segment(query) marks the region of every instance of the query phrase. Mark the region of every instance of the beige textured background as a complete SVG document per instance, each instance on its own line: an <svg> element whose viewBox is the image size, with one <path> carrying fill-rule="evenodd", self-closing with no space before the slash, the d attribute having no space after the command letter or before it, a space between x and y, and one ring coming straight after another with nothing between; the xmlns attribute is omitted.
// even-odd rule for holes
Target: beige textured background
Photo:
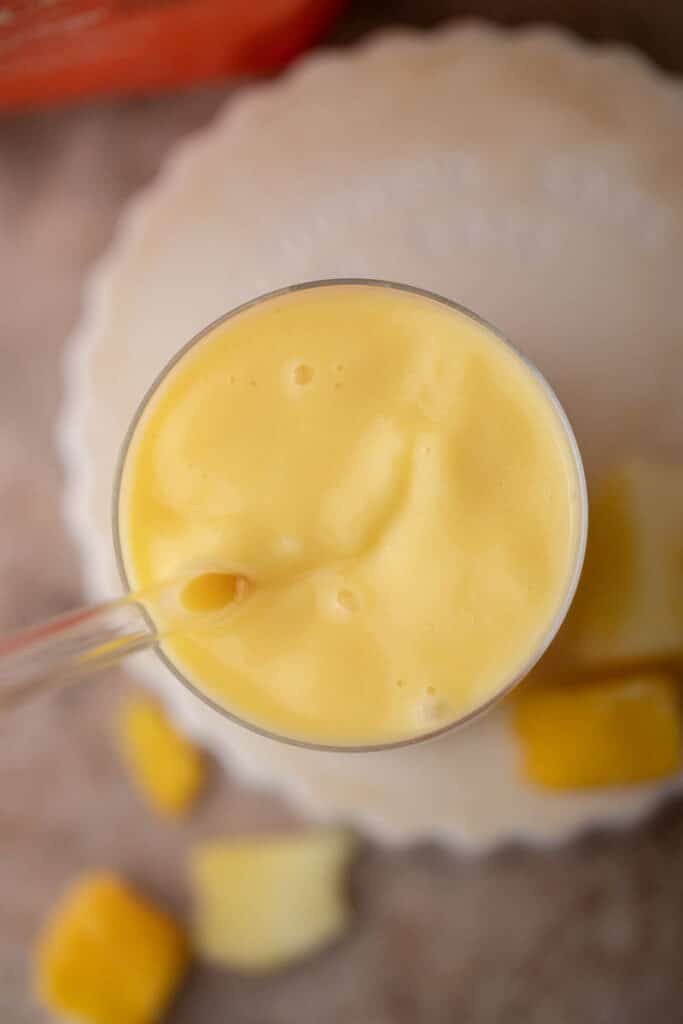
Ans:
<svg viewBox="0 0 683 1024"><path fill-rule="evenodd" d="M509 850L488 860L469 862L428 846L397 852L368 847L355 871L352 890L360 912L355 930L341 945L294 971L258 982L197 970L169 1019L169 1024L296 1024L302 1021L404 1024L636 1024L656 1018L660 1024L683 1021L683 814L679 803L636 832L591 839L549 855ZM0 119L0 630L7 630L79 604L78 561L59 520L60 471L53 447L53 426L61 395L61 356L65 337L77 317L84 273L108 242L123 200L152 178L175 139L205 123L230 91L221 85L182 96L107 102L76 109ZM36 927L64 883L81 869L98 866L118 867L173 907L184 907L183 856L196 836L281 826L292 818L276 800L238 788L216 772L206 797L188 823L170 826L149 816L121 775L111 736L114 709L127 685L124 674L115 673L0 721L0 1021L4 1024L37 1024L46 1019L28 995L27 956ZM370 26L395 22L432 23L447 14L479 11L510 22L552 15L593 37L623 38L637 42L668 67L683 67L683 7L672 0L547 0L480 0L378 0L355 4L334 34L339 42L356 38Z"/></svg>

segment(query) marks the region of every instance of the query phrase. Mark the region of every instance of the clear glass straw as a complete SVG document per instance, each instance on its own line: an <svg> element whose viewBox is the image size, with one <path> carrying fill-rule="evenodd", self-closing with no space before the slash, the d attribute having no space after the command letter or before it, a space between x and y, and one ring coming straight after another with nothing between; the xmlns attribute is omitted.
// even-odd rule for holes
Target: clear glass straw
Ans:
<svg viewBox="0 0 683 1024"><path fill-rule="evenodd" d="M227 605L242 599L247 589L246 581L236 573L201 573L129 594L106 603L65 614L45 623L0 640L0 711L14 707L41 693L57 688L115 664L126 656L157 645L162 637L150 613L150 607L156 606L164 610L164 636L190 625L195 629L216 622L216 615L225 612ZM196 610L181 599L195 580L214 575L229 577L234 584L233 594L222 603Z"/></svg>

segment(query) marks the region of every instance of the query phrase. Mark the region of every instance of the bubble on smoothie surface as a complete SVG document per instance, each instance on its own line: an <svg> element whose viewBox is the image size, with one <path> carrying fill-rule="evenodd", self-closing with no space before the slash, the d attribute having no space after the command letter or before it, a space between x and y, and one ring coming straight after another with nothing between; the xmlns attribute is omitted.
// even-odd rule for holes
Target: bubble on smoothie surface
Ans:
<svg viewBox="0 0 683 1024"><path fill-rule="evenodd" d="M353 591L347 588L342 588L337 592L336 599L337 603L342 610L349 614L353 614L358 608L358 600Z"/></svg>
<svg viewBox="0 0 683 1024"><path fill-rule="evenodd" d="M314 369L310 365L303 363L299 363L292 369L292 378L295 384L299 387L304 387L312 382L314 375Z"/></svg>
<svg viewBox="0 0 683 1024"><path fill-rule="evenodd" d="M445 724L456 716L449 702L439 695L438 690L433 686L428 686L417 704L417 719L425 727L430 727L434 728Z"/></svg>

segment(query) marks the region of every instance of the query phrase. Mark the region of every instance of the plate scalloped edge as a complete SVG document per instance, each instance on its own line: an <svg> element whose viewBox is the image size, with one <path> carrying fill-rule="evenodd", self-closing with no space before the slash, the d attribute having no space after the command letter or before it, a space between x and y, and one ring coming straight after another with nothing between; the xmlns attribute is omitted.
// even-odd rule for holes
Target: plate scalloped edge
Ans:
<svg viewBox="0 0 683 1024"><path fill-rule="evenodd" d="M420 32L413 30L383 30L352 50L317 52L301 61L282 78L255 86L228 103L211 123L178 144L156 179L127 204L109 247L89 275L85 285L81 320L67 342L65 357L65 394L57 427L57 441L65 473L63 509L67 527L81 551L84 586L88 599L101 599L110 592L110 576L90 514L89 496L94 485L91 466L83 457L81 437L92 397L90 383L92 356L111 311L115 288L115 271L130 246L143 235L150 211L162 208L174 194L180 194L196 163L223 132L230 131L237 119L248 120L279 93L283 104L291 91L300 88L326 68L328 74L345 76L349 65L367 60L395 59L397 48L412 51L485 40L523 52L540 46L552 48L558 60L577 61L601 74L604 68L620 79L619 87L626 103L629 90L641 94L644 87L654 88L663 99L667 94L680 103L680 93L674 81L661 74L645 57L619 47L590 46L557 29L539 27L509 30L471 22ZM475 837L451 823L429 830L428 837L470 853L488 852L504 842L546 847L603 826L628 827L652 812L673 793L683 790L683 776L658 787L639 790L632 800L601 807L568 824L555 823L554 827L509 829L502 835L489 834ZM319 818L338 813L326 807L303 779L294 777L284 784L258 769L258 759L237 762L227 753L224 761L246 782L279 790L301 811ZM185 693L172 696L157 684L155 662L140 657L138 674L161 691L185 730L205 741L207 732L194 717ZM356 822L376 838L393 843L426 838L424 829L392 824L376 812L353 811Z"/></svg>

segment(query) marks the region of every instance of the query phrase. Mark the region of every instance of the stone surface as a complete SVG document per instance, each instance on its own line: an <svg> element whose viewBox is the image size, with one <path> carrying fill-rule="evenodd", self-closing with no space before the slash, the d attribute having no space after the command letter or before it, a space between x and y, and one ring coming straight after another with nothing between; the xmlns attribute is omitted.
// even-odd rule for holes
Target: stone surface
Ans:
<svg viewBox="0 0 683 1024"><path fill-rule="evenodd" d="M354 871L353 888L359 911L356 929L343 943L295 971L256 981L197 969L169 1018L171 1024L294 1024L300 1021L362 1021L366 1024L436 1024L457 1020L473 1024L577 1024L637 1024L655 1016L665 1023L683 1020L680 959L683 937L683 814L679 803L638 831L592 839L549 855L513 850L482 861L468 861L427 846L398 852L369 847ZM108 241L123 200L152 178L174 140L206 122L225 98L226 88L217 87L178 97L105 103L85 108L5 119L0 127L0 628L3 632L59 612L79 603L78 563L61 525L59 508L60 468L54 451L53 426L61 394L61 354L65 336L77 317L83 274ZM283 827L292 822L292 815L272 798L237 787L216 771L206 796L189 822L171 825L152 817L126 783L112 741L112 714L127 685L124 673L116 672L0 720L0 1019L7 1024L39 1024L47 1018L31 1001L27 958L36 928L64 883L82 869L104 865L120 869L179 912L185 907L184 851L199 836ZM682 52L680 16L662 3L628 5L629 17L619 23L614 3L565 5L564 14L584 10L587 32L634 35L662 57ZM358 3L339 31L339 38L355 37L365 23L432 21L448 10L463 12L463 3L382 2L363 12ZM505 18L525 17L534 4L508 2L498 7Z"/></svg>

